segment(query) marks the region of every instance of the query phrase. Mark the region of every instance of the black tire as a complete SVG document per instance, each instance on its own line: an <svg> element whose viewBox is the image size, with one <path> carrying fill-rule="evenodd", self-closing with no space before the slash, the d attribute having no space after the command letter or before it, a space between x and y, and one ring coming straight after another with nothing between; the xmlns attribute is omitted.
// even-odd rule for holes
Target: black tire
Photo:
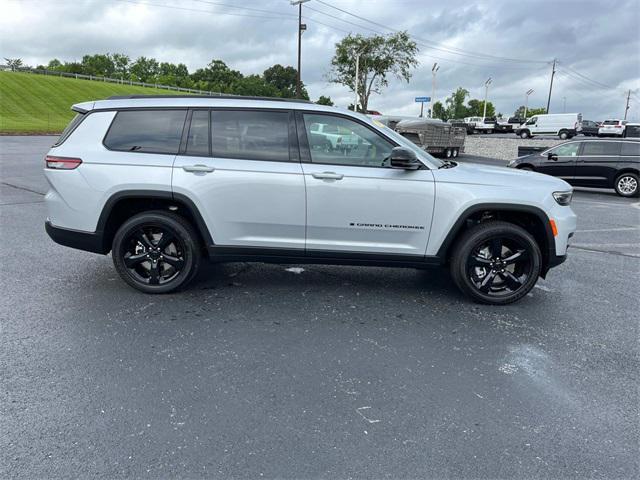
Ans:
<svg viewBox="0 0 640 480"><path fill-rule="evenodd" d="M529 166L521 166L523 167L518 167L519 170L528 171L534 171L533 167Z"/></svg>
<svg viewBox="0 0 640 480"><path fill-rule="evenodd" d="M452 156L453 158L457 158L459 154L459 150L458 148L454 148L452 151Z"/></svg>
<svg viewBox="0 0 640 480"><path fill-rule="evenodd" d="M561 140L566 140L570 138L570 135L568 131L564 130L561 130L558 135Z"/></svg>
<svg viewBox="0 0 640 480"><path fill-rule="evenodd" d="M447 159L452 157L452 150L450 148L446 148L443 153L445 158L447 158Z"/></svg>
<svg viewBox="0 0 640 480"><path fill-rule="evenodd" d="M525 131L521 131L519 135L521 139L526 139L530 138L530 135L528 130L523 130Z"/></svg>
<svg viewBox="0 0 640 480"><path fill-rule="evenodd" d="M112 255L115 268L123 280L131 286L145 293L168 293L185 286L197 273L201 259L201 247L197 233L189 222L179 215L163 211L149 211L132 216L120 226L114 237L112 247Z"/></svg>
<svg viewBox="0 0 640 480"><path fill-rule="evenodd" d="M623 197L636 197L640 195L640 183L638 175L630 172L620 174L615 180L614 185L617 194Z"/></svg>
<svg viewBox="0 0 640 480"><path fill-rule="evenodd" d="M542 260L540 249L532 235L522 228L512 223L500 221L490 221L475 226L464 232L453 248L450 260L450 271L454 282L463 293L479 303L498 305L505 305L521 299L533 288L541 272Z"/></svg>

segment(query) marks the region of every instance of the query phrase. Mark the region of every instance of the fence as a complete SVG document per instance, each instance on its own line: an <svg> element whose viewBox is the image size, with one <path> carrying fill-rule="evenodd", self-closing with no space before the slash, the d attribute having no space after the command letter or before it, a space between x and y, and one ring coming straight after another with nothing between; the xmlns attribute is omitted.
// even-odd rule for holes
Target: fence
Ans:
<svg viewBox="0 0 640 480"><path fill-rule="evenodd" d="M101 76L89 75L65 72L57 71L28 68L18 68L17 71L24 73L36 74L63 77L110 83L114 83L123 85L140 86L179 92L184 92L194 94L212 96L219 96L224 95L221 93L174 86L165 85L156 83L148 83L122 79L112 78Z"/></svg>

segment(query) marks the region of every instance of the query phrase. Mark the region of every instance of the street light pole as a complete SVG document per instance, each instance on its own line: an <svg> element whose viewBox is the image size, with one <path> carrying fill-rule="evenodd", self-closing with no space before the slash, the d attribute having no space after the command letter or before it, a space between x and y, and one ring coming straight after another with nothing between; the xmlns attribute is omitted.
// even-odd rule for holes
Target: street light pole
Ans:
<svg viewBox="0 0 640 480"><path fill-rule="evenodd" d="M492 78L490 77L486 80L485 85L485 94L483 112L483 122L486 115L486 110L488 93L489 85L491 84L492 80Z"/></svg>
<svg viewBox="0 0 640 480"><path fill-rule="evenodd" d="M529 89L526 93L525 101L524 120L526 121L527 118L528 102L529 95L533 93L534 91L533 89Z"/></svg>
<svg viewBox="0 0 640 480"><path fill-rule="evenodd" d="M298 17L298 40L297 63L296 93L296 98L301 98L301 42L302 32L306 29L306 25L302 23L302 4L310 0L291 0L291 5L298 5L299 14Z"/></svg>
<svg viewBox="0 0 640 480"><path fill-rule="evenodd" d="M437 62L433 64L432 71L432 94L431 99L430 118L433 118L433 113L435 101L436 78L436 74L440 67L438 66ZM421 115L422 117L422 112Z"/></svg>
<svg viewBox="0 0 640 480"><path fill-rule="evenodd" d="M355 98L353 111L357 113L359 97L358 93L359 79L359 62L360 52L356 53L355 75L354 87L355 93Z"/></svg>

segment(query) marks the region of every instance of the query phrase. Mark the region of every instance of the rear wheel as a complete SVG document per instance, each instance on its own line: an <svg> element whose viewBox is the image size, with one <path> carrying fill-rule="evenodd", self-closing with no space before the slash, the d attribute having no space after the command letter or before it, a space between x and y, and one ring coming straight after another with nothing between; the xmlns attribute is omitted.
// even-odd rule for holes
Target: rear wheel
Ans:
<svg viewBox="0 0 640 480"><path fill-rule="evenodd" d="M198 237L192 226L180 216L162 211L151 211L136 215L125 221L115 234L112 247L112 256L115 267L122 279L131 286L146 293L168 293L185 285L196 275L201 257Z"/></svg>
<svg viewBox="0 0 640 480"><path fill-rule="evenodd" d="M520 132L520 136L522 139L526 139L530 137L529 133L526 129L525 131Z"/></svg>
<svg viewBox="0 0 640 480"><path fill-rule="evenodd" d="M510 304L525 296L534 287L542 267L542 255L534 238L524 229L514 224L500 221L493 221L474 226L463 234L453 249L450 266L452 278L461 291L477 302L498 305Z"/></svg>
<svg viewBox="0 0 640 480"><path fill-rule="evenodd" d="M637 174L631 173L624 173L616 178L614 186L616 191L620 196L627 197L633 197L638 196L640 191L639 184L639 179Z"/></svg>
<svg viewBox="0 0 640 480"><path fill-rule="evenodd" d="M559 138L563 140L570 138L570 135L568 131L567 131L564 130L559 132Z"/></svg>
<svg viewBox="0 0 640 480"><path fill-rule="evenodd" d="M530 166L521 166L523 167L518 167L519 170L529 171L533 171L533 168Z"/></svg>
<svg viewBox="0 0 640 480"><path fill-rule="evenodd" d="M453 158L457 158L459 154L459 150L458 148L454 148L452 151L452 156Z"/></svg>
<svg viewBox="0 0 640 480"><path fill-rule="evenodd" d="M450 148L446 148L448 149L445 149L444 154L445 158L451 158L452 156L452 150Z"/></svg>

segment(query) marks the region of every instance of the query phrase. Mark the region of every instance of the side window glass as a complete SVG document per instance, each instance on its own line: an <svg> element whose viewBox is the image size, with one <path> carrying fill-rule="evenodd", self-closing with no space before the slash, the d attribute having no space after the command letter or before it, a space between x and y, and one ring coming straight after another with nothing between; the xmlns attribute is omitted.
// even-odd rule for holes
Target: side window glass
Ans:
<svg viewBox="0 0 640 480"><path fill-rule="evenodd" d="M551 150L551 152L555 154L560 157L560 156L564 157L575 156L578 154L579 147L579 143L575 142L567 144L561 145Z"/></svg>
<svg viewBox="0 0 640 480"><path fill-rule="evenodd" d="M583 142L584 144L582 155L589 156L594 156L598 155L603 156L614 156L620 154L620 142L609 141L605 142L592 141Z"/></svg>
<svg viewBox="0 0 640 480"><path fill-rule="evenodd" d="M640 156L640 142L625 142L623 143L622 144L622 150L621 154L625 156Z"/></svg>
<svg viewBox="0 0 640 480"><path fill-rule="evenodd" d="M250 160L289 161L289 112L285 111L221 110L213 110L211 119L212 139L212 152L214 157L245 159Z"/></svg>
<svg viewBox="0 0 640 480"><path fill-rule="evenodd" d="M375 132L361 124L347 118L330 115L304 114L304 123L312 162L330 164L358 166L381 167L388 166L386 161L394 145ZM312 124L322 125L322 129L316 130L309 129Z"/></svg>
<svg viewBox="0 0 640 480"><path fill-rule="evenodd" d="M209 110L195 110L192 114L191 122L187 140L186 150L185 155L209 155Z"/></svg>
<svg viewBox="0 0 640 480"><path fill-rule="evenodd" d="M127 110L119 111L115 117L104 140L104 145L111 150L152 153L177 154L178 152L186 115L186 110L174 110L148 109L146 110Z"/></svg>

